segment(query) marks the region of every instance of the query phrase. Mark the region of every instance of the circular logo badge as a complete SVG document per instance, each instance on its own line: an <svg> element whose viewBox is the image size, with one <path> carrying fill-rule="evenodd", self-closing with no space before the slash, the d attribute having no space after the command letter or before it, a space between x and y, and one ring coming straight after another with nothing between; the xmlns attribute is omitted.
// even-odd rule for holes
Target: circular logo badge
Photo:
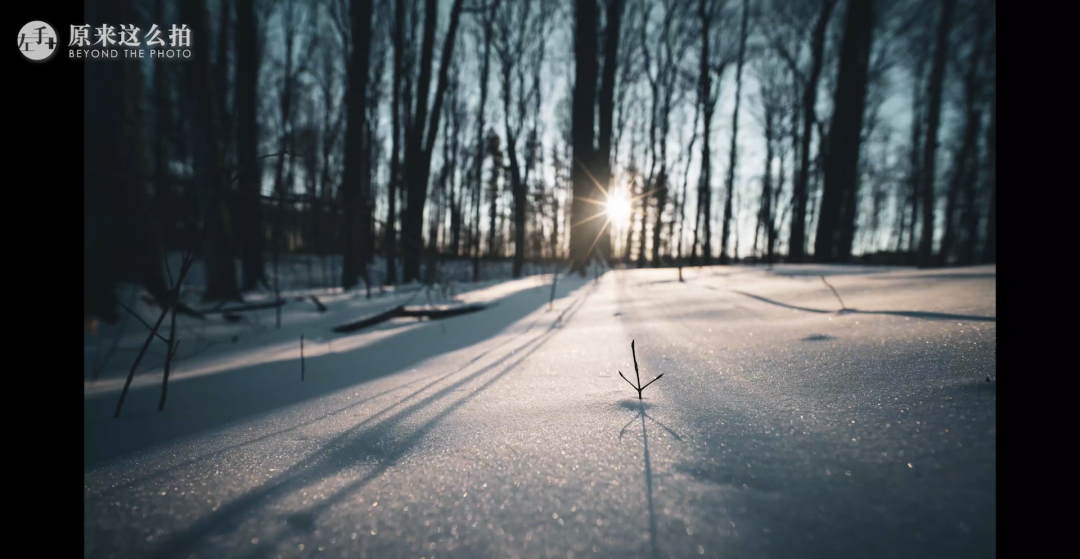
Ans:
<svg viewBox="0 0 1080 559"><path fill-rule="evenodd" d="M41 62L47 60L54 55L57 49L58 35L50 25L41 21L32 21L21 28L18 37L18 47L21 54L29 60Z"/></svg>

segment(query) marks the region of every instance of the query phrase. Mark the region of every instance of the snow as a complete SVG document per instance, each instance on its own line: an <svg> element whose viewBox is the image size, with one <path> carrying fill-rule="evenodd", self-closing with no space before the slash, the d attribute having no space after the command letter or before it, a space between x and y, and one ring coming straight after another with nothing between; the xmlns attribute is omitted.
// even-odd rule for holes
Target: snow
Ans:
<svg viewBox="0 0 1080 559"><path fill-rule="evenodd" d="M272 308L240 313L241 322L228 322L219 313L203 319L180 314L177 318L177 338L181 343L169 379L228 369L229 365L212 365L213 358L236 365L299 358L299 337L305 334L308 342L327 341L330 329L338 325L402 305L418 308L490 303L521 290L544 287L545 297L550 297L551 274L530 276L517 280L492 280L475 283L456 283L430 289L418 284L373 289L370 299L362 286L344 293L340 288L281 290L281 296L286 302L281 311L281 328L276 327L277 310ZM84 393L119 391L150 329L129 317L127 326L100 324L95 336L86 336L84 367ZM156 341L143 359L133 385L159 384L164 362L164 342ZM121 290L119 299L135 310L145 324L154 324L160 314L160 308L145 301L143 291L128 285ZM228 302L223 308L273 302L273 292L254 291L245 294L244 303ZM97 379L92 378L96 357L103 358L112 342L122 330L118 347ZM190 307L202 310L213 309L198 303L202 292L196 288L185 293L184 300ZM169 338L170 324L167 319L158 330L162 337ZM391 326L399 328L416 321L396 320ZM319 312L312 295L328 309L324 314ZM308 349L317 353L326 350L317 345ZM361 339L365 342L375 339L377 335ZM359 339L350 338L346 343L356 343ZM296 352L288 352L295 345Z"/></svg>
<svg viewBox="0 0 1080 559"><path fill-rule="evenodd" d="M392 304L340 298L326 314L290 310L281 330L269 327L234 344L221 344L177 364L165 412L156 411L161 373L147 373L132 389L120 420L111 418L118 391L86 385L84 475L85 554L95 557L993 557L995 550L996 312L995 267L922 271L865 267L780 266L684 268L681 283L674 269L611 271L595 281L560 277L554 309L548 310L548 278L525 278L472 291L471 300L494 305L483 311L435 322L400 321L349 335L333 335L328 328ZM665 374L638 399L617 373L633 378L630 340L635 340L642 380ZM300 382L298 337L305 333L306 381ZM843 299L846 312L821 278L823 274Z"/></svg>

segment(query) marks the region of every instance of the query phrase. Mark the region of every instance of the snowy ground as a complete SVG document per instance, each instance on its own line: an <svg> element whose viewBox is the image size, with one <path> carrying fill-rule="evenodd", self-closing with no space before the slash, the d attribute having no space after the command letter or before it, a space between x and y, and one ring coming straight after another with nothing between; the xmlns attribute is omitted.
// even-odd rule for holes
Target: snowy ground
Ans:
<svg viewBox="0 0 1080 559"><path fill-rule="evenodd" d="M682 283L674 269L611 271L596 282L561 278L553 310L547 308L550 286L545 278L528 278L471 292L494 307L477 313L435 322L400 321L357 334L333 335L329 328L372 310L346 296L326 313L292 317L281 331L268 328L235 344L220 344L177 365L165 412L156 412L160 372L147 372L133 387L120 420L111 419L119 388L115 372L85 387L84 553L88 557L426 557L991 557L995 555L996 307L994 267L926 271L834 266L779 266L773 271L750 267L685 268ZM634 378L629 342L634 339L643 382L664 373L639 402L617 371ZM300 381L298 336L305 332L306 381ZM841 295L846 311L821 279L822 274Z"/></svg>

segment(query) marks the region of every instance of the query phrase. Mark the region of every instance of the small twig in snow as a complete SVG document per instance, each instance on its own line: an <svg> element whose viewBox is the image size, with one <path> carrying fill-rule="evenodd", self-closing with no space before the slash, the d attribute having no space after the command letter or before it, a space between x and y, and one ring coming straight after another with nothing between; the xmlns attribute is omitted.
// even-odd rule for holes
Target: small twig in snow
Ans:
<svg viewBox="0 0 1080 559"><path fill-rule="evenodd" d="M636 376L637 380L637 384L630 382L619 370L619 375L637 391L639 395L639 400L642 400L642 393L644 389L663 376L663 374L658 376L643 386L640 384L640 375L636 358L635 342L632 340L631 344Z"/></svg>
<svg viewBox="0 0 1080 559"><path fill-rule="evenodd" d="M143 344L130 369L123 388L113 418L119 418L122 407L131 383L141 361L148 349L155 336L159 337L157 331L170 309L177 303L183 282L187 274L194 262L194 258L197 250L201 245L207 233L208 229L204 227L199 237L184 257L177 281L172 290L168 303L162 311Z"/></svg>
<svg viewBox="0 0 1080 559"><path fill-rule="evenodd" d="M556 291L559 271L557 265L553 272L553 276L551 292L549 300L549 311L553 310L553 302Z"/></svg>
<svg viewBox="0 0 1080 559"><path fill-rule="evenodd" d="M825 276L821 276L823 283L830 288L835 296L841 304L842 310L847 310L845 305L837 291L826 279Z"/></svg>
<svg viewBox="0 0 1080 559"><path fill-rule="evenodd" d="M167 343L166 358L164 366L164 372L161 396L159 403L159 411L163 411L166 402L168 381L170 370L172 360L175 354L175 347L179 345L179 340L176 340L176 320L175 303L174 301L168 306L172 307L171 318L170 333Z"/></svg>

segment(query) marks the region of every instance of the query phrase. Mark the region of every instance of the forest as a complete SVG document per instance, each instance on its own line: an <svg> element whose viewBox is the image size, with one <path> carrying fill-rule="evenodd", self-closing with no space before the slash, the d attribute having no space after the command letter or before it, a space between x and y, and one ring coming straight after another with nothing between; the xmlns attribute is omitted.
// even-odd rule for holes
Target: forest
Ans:
<svg viewBox="0 0 1080 559"><path fill-rule="evenodd" d="M121 0L86 4L87 23L186 24L191 30L192 58L87 61L84 87L84 315L111 322L119 317L118 283L140 284L164 306L175 297L176 255L192 255L203 269L201 280L188 280L206 302L241 301L252 290L278 291L284 265L299 265L305 286L370 290L402 283L475 282L504 272L515 278L551 268L583 273L592 260L614 267L663 267L742 263L854 263L941 267L994 262L996 250L995 163L995 7L990 0L211 0Z"/></svg>
<svg viewBox="0 0 1080 559"><path fill-rule="evenodd" d="M83 73L84 268L83 557L187 558L436 557L988 558L996 556L996 355L996 7L991 0L99 0L85 4L82 50L120 53L53 61ZM161 29L166 46L112 44L110 27L121 36Z"/></svg>

